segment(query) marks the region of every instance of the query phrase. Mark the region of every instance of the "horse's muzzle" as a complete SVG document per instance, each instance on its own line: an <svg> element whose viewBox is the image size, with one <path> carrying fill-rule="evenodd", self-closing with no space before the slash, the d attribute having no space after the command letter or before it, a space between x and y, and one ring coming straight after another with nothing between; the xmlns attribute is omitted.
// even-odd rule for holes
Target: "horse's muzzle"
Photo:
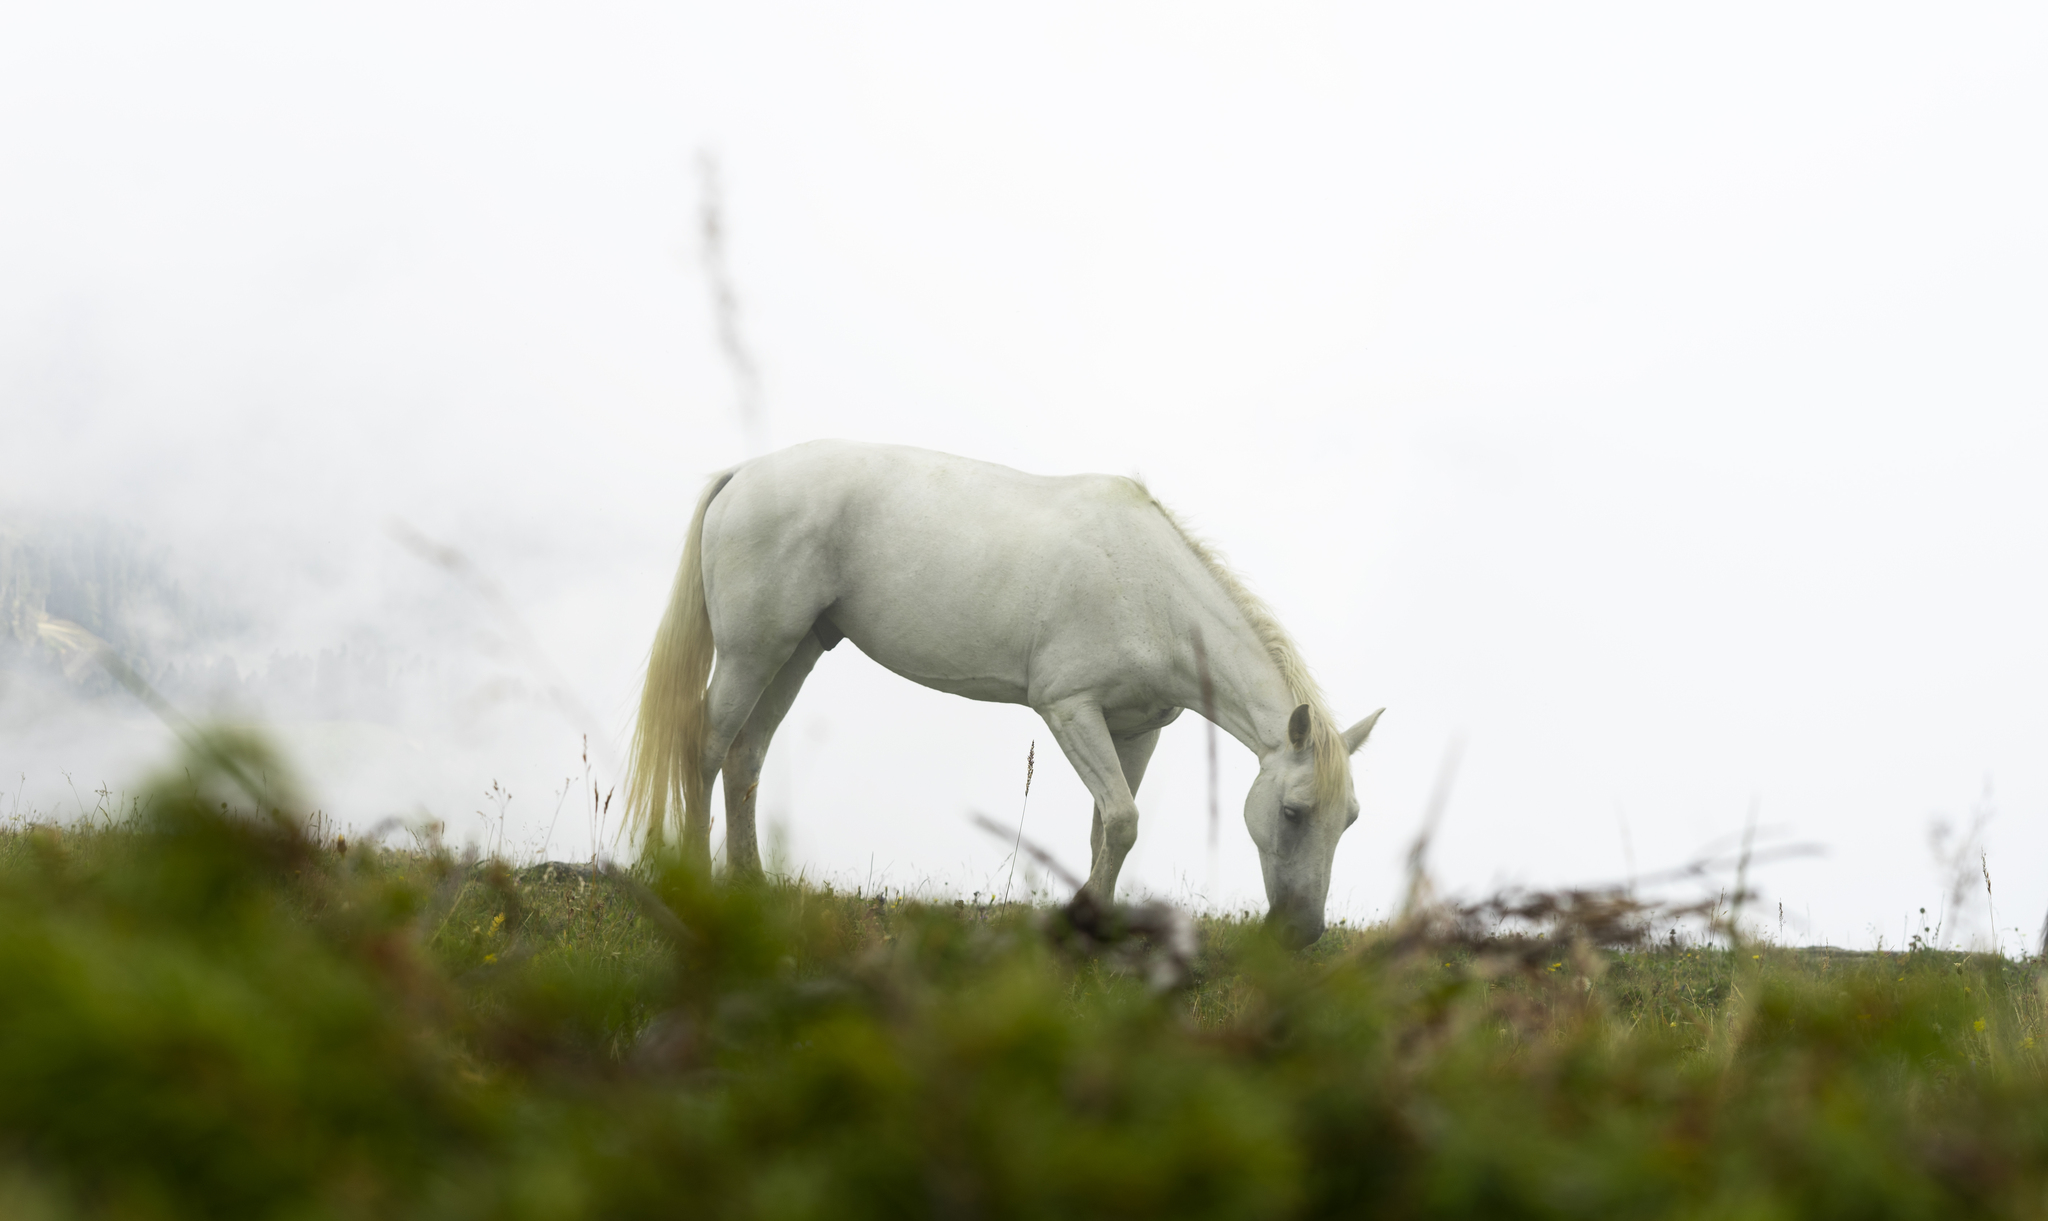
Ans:
<svg viewBox="0 0 2048 1221"><path fill-rule="evenodd" d="M1273 905L1268 914L1267 923L1284 946L1292 950L1303 949L1319 940L1326 927L1322 913L1303 904Z"/></svg>

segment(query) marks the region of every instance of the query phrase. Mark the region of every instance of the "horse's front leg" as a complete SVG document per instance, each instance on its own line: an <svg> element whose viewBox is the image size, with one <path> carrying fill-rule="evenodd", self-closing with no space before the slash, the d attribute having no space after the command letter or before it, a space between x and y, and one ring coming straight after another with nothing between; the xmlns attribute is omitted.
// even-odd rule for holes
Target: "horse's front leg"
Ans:
<svg viewBox="0 0 2048 1221"><path fill-rule="evenodd" d="M1160 731L1155 728L1128 737L1112 735L1120 768L1134 799L1139 789L1148 764L1156 746ZM1103 837L1102 807L1098 803L1094 806L1090 842L1091 862L1100 851Z"/></svg>
<svg viewBox="0 0 2048 1221"><path fill-rule="evenodd" d="M1040 710L1054 737L1094 799L1096 824L1091 834L1092 861L1086 888L1100 903L1113 903L1118 873L1138 834L1138 813L1131 787L1127 780L1117 741L1110 734L1099 705L1075 700Z"/></svg>

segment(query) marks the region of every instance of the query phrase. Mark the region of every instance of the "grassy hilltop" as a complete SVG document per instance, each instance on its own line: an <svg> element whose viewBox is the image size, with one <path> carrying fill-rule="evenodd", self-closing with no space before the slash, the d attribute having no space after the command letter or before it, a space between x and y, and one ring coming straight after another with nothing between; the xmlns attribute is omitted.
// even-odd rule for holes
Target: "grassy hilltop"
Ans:
<svg viewBox="0 0 2048 1221"><path fill-rule="evenodd" d="M1253 921L1211 920L1184 989L1149 985L1137 943L1094 945L1045 911L904 902L793 885L728 886L681 867L624 876L314 842L288 818L252 814L232 778L264 768L257 746L214 739L115 829L22 828L0 837L0 1217L136 1217L1317 1217L1956 1217L2048 1214L2048 1067L2040 1047L2042 996L2034 965L1926 950L1879 954L1673 945L1618 952L1571 941L1435 942L1408 929L1336 930L1306 954L1280 952Z"/></svg>

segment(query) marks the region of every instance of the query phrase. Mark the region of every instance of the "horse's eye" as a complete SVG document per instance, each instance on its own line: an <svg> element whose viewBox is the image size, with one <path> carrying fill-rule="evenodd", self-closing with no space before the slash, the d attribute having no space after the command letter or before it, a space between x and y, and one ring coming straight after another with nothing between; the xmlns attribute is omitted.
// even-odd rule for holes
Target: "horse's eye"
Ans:
<svg viewBox="0 0 2048 1221"><path fill-rule="evenodd" d="M1283 811L1284 816L1291 822L1299 822L1303 816L1304 812L1300 807L1284 806Z"/></svg>

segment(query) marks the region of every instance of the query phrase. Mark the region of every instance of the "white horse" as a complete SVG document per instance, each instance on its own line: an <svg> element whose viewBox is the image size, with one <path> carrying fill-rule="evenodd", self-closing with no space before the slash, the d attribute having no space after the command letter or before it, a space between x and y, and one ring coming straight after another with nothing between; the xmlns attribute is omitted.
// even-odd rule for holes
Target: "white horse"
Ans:
<svg viewBox="0 0 2048 1221"><path fill-rule="evenodd" d="M1102 475L1044 477L926 450L821 440L777 452L711 477L695 506L673 592L653 645L632 748L627 810L634 826L657 848L679 804L683 851L708 859L710 778L723 768L728 868L757 873L756 788L768 743L821 654L846 638L893 672L934 689L983 700L1024 704L1038 712L1095 800L1088 890L1107 902L1139 830L1135 794L1162 728L1187 708L1203 709L1205 668L1213 720L1257 755L1261 767L1245 802L1244 819L1259 852L1272 917L1301 945L1321 935L1335 844L1358 815L1348 757L1363 744L1380 713L1340 730L1291 641L1266 608L1136 480Z"/></svg>

